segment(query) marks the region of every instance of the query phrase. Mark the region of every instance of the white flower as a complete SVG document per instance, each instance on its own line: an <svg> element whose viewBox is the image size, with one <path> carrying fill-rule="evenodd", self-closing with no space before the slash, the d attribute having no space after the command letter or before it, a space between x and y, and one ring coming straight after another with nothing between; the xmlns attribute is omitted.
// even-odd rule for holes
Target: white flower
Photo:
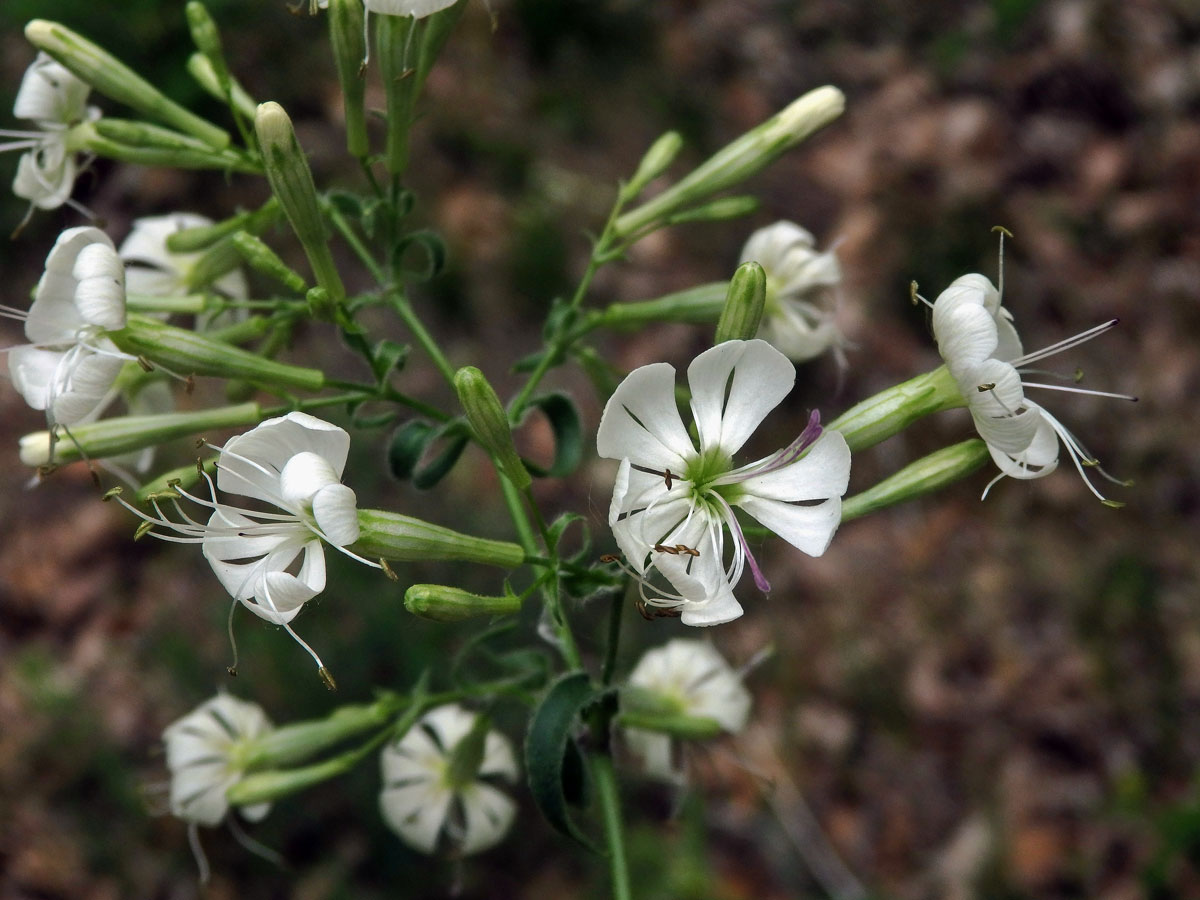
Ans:
<svg viewBox="0 0 1200 900"><path fill-rule="evenodd" d="M268 419L250 431L230 439L219 452L216 484L205 474L212 499L203 499L175 486L170 499L152 498L154 516L143 513L117 497L119 501L148 524L165 530L148 532L166 541L201 544L204 556L229 594L261 618L283 626L312 656L325 674L320 658L288 625L303 605L325 588L324 542L366 565L379 566L345 549L359 538L355 493L340 482L349 449L349 436L343 429L299 411L280 417ZM216 489L261 501L283 511L270 513L216 502ZM188 516L178 503L181 497L213 510L206 525ZM164 502L172 504L177 517L171 518L161 509Z"/></svg>
<svg viewBox="0 0 1200 900"><path fill-rule="evenodd" d="M25 73L14 104L14 116L35 122L39 131L1 130L0 137L13 139L0 146L0 150L26 150L19 161L13 185L14 193L41 209L54 209L69 201L77 172L76 154L68 147L68 132L75 125L98 118L99 110L85 103L91 87L45 53L40 53Z"/></svg>
<svg viewBox="0 0 1200 900"><path fill-rule="evenodd" d="M246 754L256 740L273 730L272 724L259 706L221 693L168 726L163 732L168 768L171 774L170 791L170 807L173 815L193 825L216 826L226 817L229 807L225 792L244 777ZM250 821L258 821L268 813L270 804L264 803L240 808L241 815Z"/></svg>
<svg viewBox="0 0 1200 900"><path fill-rule="evenodd" d="M739 675L708 641L677 638L660 647L647 651L629 676L629 686L650 693L672 715L713 719L725 732L736 733L744 728L750 713L751 697ZM630 748L641 758L647 773L677 781L680 775L672 760L672 743L669 735L640 728L630 728L625 731Z"/></svg>
<svg viewBox="0 0 1200 900"><path fill-rule="evenodd" d="M781 221L753 232L743 249L739 262L757 261L763 268L767 278L765 308L757 337L773 345L794 362L810 360L829 350L833 350L840 363L844 360L843 351L848 342L836 325L833 291L841 282L842 274L837 258L832 251L816 252L813 234L790 221Z"/></svg>
<svg viewBox="0 0 1200 900"><path fill-rule="evenodd" d="M62 232L48 256L44 273L35 290L35 298L28 312L5 308L3 314L24 320L24 329L30 343L9 349L9 368L14 385L32 408L46 411L49 426L77 424L97 412L105 402L123 364L132 357L120 353L103 334L125 327L124 269L109 238L95 227L76 227Z"/></svg>
<svg viewBox="0 0 1200 900"><path fill-rule="evenodd" d="M983 274L969 274L956 279L932 304L932 326L938 349L966 402L975 425L1001 472L984 490L983 495L1004 475L1022 479L1040 478L1054 471L1058 464L1060 439L1088 488L1106 505L1123 505L1106 499L1089 480L1084 467L1094 467L1105 478L1115 482L1070 431L1038 404L1026 398L1024 388L1031 387L1134 400L1125 395L1025 380L1027 367L1080 344L1112 328L1118 320L1111 320L1042 350L1025 354L1009 310L1003 307L1001 293Z"/></svg>
<svg viewBox="0 0 1200 900"><path fill-rule="evenodd" d="M778 351L762 340L725 342L699 355L688 368L692 412L700 442L697 450L682 421L675 400L675 368L663 362L632 371L608 401L598 430L598 454L620 460L608 521L633 575L641 582L644 602L679 612L685 625L712 625L730 621L743 613L732 592L747 562L761 591L770 588L754 560L732 507L738 507L796 547L815 557L825 552L840 521L841 499L849 481L850 451L839 432L822 432L815 411L803 432L787 447L758 461L735 468L732 459L766 415L792 389L795 367ZM663 575L675 590L665 591L648 584L654 569ZM726 565L726 529L732 536L731 561Z"/></svg>
<svg viewBox="0 0 1200 900"><path fill-rule="evenodd" d="M478 715L455 705L445 705L428 712L398 742L385 747L380 758L384 785L380 798L381 811L388 825L407 843L424 853L433 853L444 834L462 855L479 852L497 844L508 831L517 810L513 800L483 778L503 779L513 783L519 775L510 741L496 731L488 731L484 739L482 759L477 772L456 779L452 764L455 749L475 728Z"/></svg>
<svg viewBox="0 0 1200 900"><path fill-rule="evenodd" d="M453 5L458 0L364 0L365 11L383 14L421 18L432 14ZM317 0L317 6L322 9L327 9L329 0Z"/></svg>
<svg viewBox="0 0 1200 900"><path fill-rule="evenodd" d="M212 220L200 215L186 212L178 212L161 216L138 218L133 224L132 230L119 247L119 255L126 265L126 286L129 293L156 296L176 296L189 293L197 288L191 282L192 271L204 254L200 252L175 253L167 248L167 239L173 234L184 229L213 225ZM248 293L245 278L240 268L234 268L213 282L212 289L230 299L245 299Z"/></svg>

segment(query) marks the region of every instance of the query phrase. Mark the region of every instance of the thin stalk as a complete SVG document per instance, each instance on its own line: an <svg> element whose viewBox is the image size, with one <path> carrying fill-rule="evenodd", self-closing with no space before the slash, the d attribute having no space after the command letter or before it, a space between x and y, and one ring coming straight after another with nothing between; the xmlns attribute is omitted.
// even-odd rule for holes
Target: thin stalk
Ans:
<svg viewBox="0 0 1200 900"><path fill-rule="evenodd" d="M612 895L615 900L632 900L629 869L625 851L623 826L617 782L611 756L597 754L590 757L593 780L602 816L612 884Z"/></svg>
<svg viewBox="0 0 1200 900"><path fill-rule="evenodd" d="M602 684L607 687L611 682L615 671L624 609L624 592L621 596L614 598L609 609L608 630L605 652L601 673Z"/></svg>
<svg viewBox="0 0 1200 900"><path fill-rule="evenodd" d="M363 395L362 399L368 400L389 401L405 406L414 411L440 422L447 422L453 417L435 407L385 385L373 386L334 379L328 379L325 384L328 387L357 392Z"/></svg>
<svg viewBox="0 0 1200 900"><path fill-rule="evenodd" d="M398 292L392 292L391 297L391 306L430 358L449 385L454 388L455 370L434 339L414 312L407 297Z"/></svg>
<svg viewBox="0 0 1200 900"><path fill-rule="evenodd" d="M365 245L354 232L350 225L342 214L330 204L326 210L328 216L335 229L367 269L378 284L383 285L387 283L386 274Z"/></svg>

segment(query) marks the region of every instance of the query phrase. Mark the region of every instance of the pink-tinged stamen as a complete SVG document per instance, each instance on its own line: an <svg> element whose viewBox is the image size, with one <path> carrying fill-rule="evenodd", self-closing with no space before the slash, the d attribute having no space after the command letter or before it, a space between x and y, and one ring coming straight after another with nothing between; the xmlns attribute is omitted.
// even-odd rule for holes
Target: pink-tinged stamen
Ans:
<svg viewBox="0 0 1200 900"><path fill-rule="evenodd" d="M738 553L748 566L758 589L764 593L768 593L771 589L770 584L761 570L750 548L734 512L732 508L723 498L719 498L723 509L725 522L731 533L738 542L739 548ZM734 574L738 577L729 579L732 587L740 577L740 566L734 565L737 570Z"/></svg>

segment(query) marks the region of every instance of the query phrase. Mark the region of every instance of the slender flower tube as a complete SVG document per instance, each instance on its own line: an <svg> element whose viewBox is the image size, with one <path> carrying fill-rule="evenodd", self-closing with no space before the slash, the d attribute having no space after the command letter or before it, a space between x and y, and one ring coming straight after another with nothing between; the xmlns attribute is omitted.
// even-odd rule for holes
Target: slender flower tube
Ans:
<svg viewBox="0 0 1200 900"><path fill-rule="evenodd" d="M70 146L69 132L75 125L100 118L100 110L86 105L90 86L41 51L25 73L14 104L14 116L31 121L38 127L36 131L0 130L0 138L10 139L0 145L0 150L24 150L13 184L13 193L40 209L54 209L68 202L78 169L75 148Z"/></svg>
<svg viewBox="0 0 1200 900"><path fill-rule="evenodd" d="M14 385L32 408L45 411L49 426L77 424L96 414L105 401L124 363L135 358L116 350L106 334L125 325L124 269L111 242L104 233L93 227L77 227L62 232L48 256L44 273L35 290L35 298L28 312L0 307L0 314L23 320L25 333L31 343L9 348L9 368Z"/></svg>
<svg viewBox="0 0 1200 900"><path fill-rule="evenodd" d="M837 527L850 469L850 450L841 434L822 430L815 410L803 432L783 450L737 468L731 460L766 415L792 389L795 367L778 351L762 340L725 342L699 355L688 368L692 412L699 438L699 449L692 441L675 405L675 368L663 362L642 367L628 375L607 402L596 440L600 456L621 460L608 519L631 573L640 583L643 603L679 612L685 625L710 625L728 622L743 613L732 592L747 564L760 591L770 587L754 559L733 508L738 507L796 547L814 557L824 553ZM670 591L650 584L655 569L670 583ZM732 536L730 561L726 563L726 531Z"/></svg>
<svg viewBox="0 0 1200 900"><path fill-rule="evenodd" d="M126 286L129 293L165 297L187 294L203 286L194 282L195 269L206 254L199 252L179 253L169 249L168 240L171 235L186 229L213 226L213 221L201 215L185 212L177 212L166 215L140 218L134 221L132 230L117 250L126 267ZM211 289L231 299L246 299L248 293L245 277L236 266L211 282Z"/></svg>
<svg viewBox="0 0 1200 900"><path fill-rule="evenodd" d="M830 349L843 364L846 340L836 325L832 291L841 283L843 273L833 251L817 252L812 234L792 222L781 221L753 233L742 250L740 262L758 261L767 275L766 303L762 321L757 336L774 346L795 363L810 360Z"/></svg>
<svg viewBox="0 0 1200 900"><path fill-rule="evenodd" d="M384 819L405 843L425 853L434 853L443 839L464 855L483 851L502 841L516 815L516 803L486 779L515 782L519 772L510 742L500 733L486 729L487 721L455 704L437 707L421 718L399 741L385 747L380 758L384 785L379 802Z"/></svg>
<svg viewBox="0 0 1200 900"><path fill-rule="evenodd" d="M740 676L708 641L677 638L646 652L630 674L622 702L622 708L646 709L647 714L638 718L653 721L655 713L665 726L675 717L712 721L713 731L740 732L745 726L750 713L751 697ZM677 781L682 776L672 759L672 740L665 728L661 731L630 727L625 729L626 742L641 759L646 772L651 775Z"/></svg>
<svg viewBox="0 0 1200 900"><path fill-rule="evenodd" d="M1027 387L1130 400L1137 399L1126 395L1084 389L1073 385L1051 384L1026 379L1035 371L1028 367L1100 335L1117 324L1116 318L1039 351L1025 354L1010 312L1002 306L1002 293L982 274L967 274L955 280L932 304L932 326L939 350L965 401L977 430L1001 472L984 489L983 496L1004 476L1028 480L1050 474L1058 465L1060 440L1090 491L1106 505L1119 507L1124 504L1106 499L1088 477L1085 468L1094 468L1105 478L1118 484L1123 483L1107 474L1083 444L1052 415L1024 395Z"/></svg>

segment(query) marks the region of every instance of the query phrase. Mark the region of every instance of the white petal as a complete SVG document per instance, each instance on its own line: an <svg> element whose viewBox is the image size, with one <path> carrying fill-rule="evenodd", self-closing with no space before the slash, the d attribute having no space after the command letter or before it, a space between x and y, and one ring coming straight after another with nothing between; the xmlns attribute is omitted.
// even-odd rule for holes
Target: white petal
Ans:
<svg viewBox="0 0 1200 900"><path fill-rule="evenodd" d="M486 783L477 782L460 791L465 821L465 832L459 849L465 855L483 851L499 843L507 833L515 817L517 808L515 802L501 791Z"/></svg>
<svg viewBox="0 0 1200 900"><path fill-rule="evenodd" d="M600 456L617 459L628 458L636 464L660 470L671 469L677 473L686 467L686 460L695 455L695 448L684 426L675 401L675 369L667 363L657 363L635 369L621 383L606 404L597 433L597 449Z"/></svg>
<svg viewBox="0 0 1200 900"><path fill-rule="evenodd" d="M790 221L781 221L754 231L743 247L739 262L758 261L768 273L773 273L782 267L789 253L798 250L811 250L815 245L815 239L809 231Z"/></svg>
<svg viewBox="0 0 1200 900"><path fill-rule="evenodd" d="M407 843L424 853L433 853L441 830L446 820L453 794L446 786L431 781L384 789L380 796L381 813L389 826Z"/></svg>
<svg viewBox="0 0 1200 900"><path fill-rule="evenodd" d="M752 496L740 499L738 505L766 527L800 550L814 557L822 555L828 547L840 522L841 514L841 498L835 497L815 506L794 504Z"/></svg>
<svg viewBox="0 0 1200 900"><path fill-rule="evenodd" d="M40 51L38 56L25 72L14 103L13 113L15 117L50 125L69 125L80 121L85 115L87 97L90 91L89 85L45 53Z"/></svg>
<svg viewBox="0 0 1200 900"><path fill-rule="evenodd" d="M642 511L629 513L625 518L613 523L611 527L618 544L627 561L640 572L645 571L647 557L653 555L653 547L659 543L676 542L672 533L687 517L691 508L690 502L683 497L683 491L678 491L678 496L649 507L641 507Z"/></svg>
<svg viewBox="0 0 1200 900"><path fill-rule="evenodd" d="M116 252L109 243L95 242L82 247L73 266L73 274L78 283L75 292L75 304L85 322L109 330L115 330L125 327L125 299L124 268Z"/></svg>
<svg viewBox="0 0 1200 900"><path fill-rule="evenodd" d="M784 355L763 340L728 341L706 351L694 359L688 369L688 379L692 394L691 404L702 451L717 448L729 455L736 453L765 417L791 390L795 377L795 367Z"/></svg>
<svg viewBox="0 0 1200 900"><path fill-rule="evenodd" d="M183 820L210 827L218 825L228 812L228 803L225 798L225 791L237 780L237 776L229 774L223 764L189 768L174 774L170 786L170 802L172 814Z"/></svg>
<svg viewBox="0 0 1200 900"><path fill-rule="evenodd" d="M353 490L347 486L338 483L322 488L313 498L312 509L315 520L325 538L335 546L344 547L358 540L360 530L356 505L356 496Z"/></svg>
<svg viewBox="0 0 1200 900"><path fill-rule="evenodd" d="M269 802L256 804L247 806L238 807L239 814L248 821L255 822L261 821L270 811L271 805Z"/></svg>
<svg viewBox="0 0 1200 900"><path fill-rule="evenodd" d="M424 17L453 5L456 0L365 0L366 11L381 14L404 16Z"/></svg>
<svg viewBox="0 0 1200 900"><path fill-rule="evenodd" d="M934 307L933 328L939 352L956 378L966 367L975 365L992 356L998 344L998 338L996 322L981 305L962 304L952 307Z"/></svg>
<svg viewBox="0 0 1200 900"><path fill-rule="evenodd" d="M1011 314L1005 308L1000 308L996 320L998 336L998 344L994 356L1003 361L1011 361L1022 356L1024 352L1021 340L1013 324Z"/></svg>
<svg viewBox="0 0 1200 900"><path fill-rule="evenodd" d="M339 478L344 468L349 446L349 435L341 428L302 412L292 412L285 416L269 419L245 434L231 438L225 445L218 463L218 486L222 491L252 497L280 506L280 476L284 467L291 458L299 453L310 451L325 459Z"/></svg>
<svg viewBox="0 0 1200 900"><path fill-rule="evenodd" d="M662 554L654 554L654 564L679 595L686 599L680 607L682 624L701 626L722 624L743 615L742 607L735 598L725 569L721 547L716 541L723 526L719 523L710 523L695 515L691 521L665 537L662 542L667 545L682 544L697 551L699 556Z"/></svg>
<svg viewBox="0 0 1200 900"><path fill-rule="evenodd" d="M484 756L479 771L479 776L498 776L514 782L519 778L519 770L511 743L505 736L496 731L490 731L485 738Z"/></svg>
<svg viewBox="0 0 1200 900"><path fill-rule="evenodd" d="M30 407L36 410L45 410L49 401L49 388L62 361L66 355L64 351L50 351L27 345L12 347L8 352L8 360L10 375L14 386Z"/></svg>
<svg viewBox="0 0 1200 900"><path fill-rule="evenodd" d="M958 383L967 403L977 430L987 444L1007 453L1019 452L1030 444L1038 426L1038 416L1030 411L1030 403L1025 399L1019 373L1009 364L992 359L967 369Z"/></svg>
<svg viewBox="0 0 1200 900"><path fill-rule="evenodd" d="M312 451L303 451L292 456L281 469L279 479L279 487L280 495L288 508L297 508L309 506L317 492L329 486L340 484L339 476L327 460Z"/></svg>
<svg viewBox="0 0 1200 900"><path fill-rule="evenodd" d="M434 708L422 717L421 724L428 728L435 736L442 749L448 754L469 733L477 718L477 713L471 712L455 704L448 704Z"/></svg>
<svg viewBox="0 0 1200 900"><path fill-rule="evenodd" d="M838 431L825 431L800 459L781 469L745 479L739 484L748 494L762 498L783 501L815 500L842 496L846 493L851 465L851 454L843 436Z"/></svg>
<svg viewBox="0 0 1200 900"><path fill-rule="evenodd" d="M779 350L793 362L802 362L816 358L830 349L846 345L846 340L835 322L832 311L823 310L806 301L781 299L772 314L764 316L757 336L766 341Z"/></svg>
<svg viewBox="0 0 1200 900"><path fill-rule="evenodd" d="M989 446L991 456L1002 472L1010 477L1021 479L1035 479L1049 474L1057 468L1060 448L1058 436L1048 415L1039 407L1031 403L1031 418L1036 418L1037 428L1028 445L1020 451L1008 453L997 447Z"/></svg>
<svg viewBox="0 0 1200 900"><path fill-rule="evenodd" d="M628 729L624 732L626 741L634 755L641 759L643 772L650 777L675 782L682 780L682 772L674 765L672 741L668 735L641 729Z"/></svg>
<svg viewBox="0 0 1200 900"><path fill-rule="evenodd" d="M630 684L656 693L670 701L685 715L713 718L726 730L735 733L743 728L748 718L751 698L740 677L710 642L703 640L677 638L660 647L647 651L629 676Z"/></svg>
<svg viewBox="0 0 1200 900"><path fill-rule="evenodd" d="M73 190L77 169L74 156L66 151L65 145L59 140L49 139L39 146L22 155L19 160L12 187L14 195L27 200L37 208L48 210L56 209L66 203Z"/></svg>
<svg viewBox="0 0 1200 900"><path fill-rule="evenodd" d="M103 232L91 226L70 228L62 232L47 257L44 273L35 290L35 297L25 324L25 331L31 342L39 344L74 343L80 329L88 325L100 324L104 327L123 327L124 320L123 297L119 314L115 313L108 301L102 301L97 311L101 322L93 322L85 318L76 302L76 293L79 283L75 270L76 263L85 248L96 246L113 250L111 242Z"/></svg>
<svg viewBox="0 0 1200 900"><path fill-rule="evenodd" d="M104 401L123 367L123 359L82 350L76 356L74 364L69 367L65 383L58 385L52 401L52 418L55 423L70 425L83 421Z"/></svg>

